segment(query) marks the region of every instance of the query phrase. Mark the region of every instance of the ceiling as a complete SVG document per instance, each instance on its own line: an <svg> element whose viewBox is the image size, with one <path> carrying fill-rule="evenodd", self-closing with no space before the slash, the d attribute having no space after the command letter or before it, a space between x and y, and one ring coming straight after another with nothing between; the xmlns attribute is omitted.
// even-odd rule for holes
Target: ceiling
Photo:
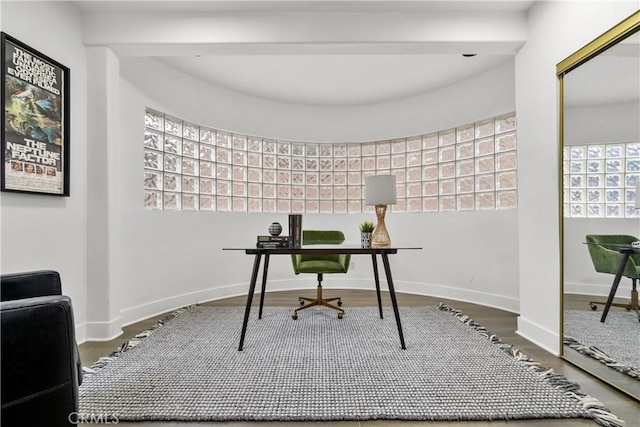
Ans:
<svg viewBox="0 0 640 427"><path fill-rule="evenodd" d="M413 55L261 55L226 55L195 58L169 57L159 58L162 62L186 73L226 88L250 95L285 102L322 105L356 105L383 102L435 90L473 76L510 60L508 55L486 55L466 58L461 55L445 54L435 55L417 54Z"/></svg>
<svg viewBox="0 0 640 427"><path fill-rule="evenodd" d="M93 38L95 44L108 44L120 55L150 56L167 65L209 83L248 95L283 102L316 105L359 105L385 102L434 90L468 78L511 61L521 44L522 40L508 40L508 47L496 48L490 34L476 44L471 33L457 40L455 34L444 37L437 34L436 16L450 19L476 17L478 22L493 13L519 17L520 25L527 10L535 2L522 0L502 1L431 1L425 0L367 1L269 1L77 1L72 3L87 16L108 16L115 21L143 15L145 21L161 15L165 26L171 17L191 19L196 15L201 19L231 16L249 17L256 31L264 30L267 38L274 34L274 43L214 42L193 37L187 42L172 43L166 39L162 49L154 40L129 44L121 39L111 42L106 30ZM337 17L335 29L338 36L333 37L331 25L324 23L322 35L310 34L318 29L295 24L296 13L309 19L309 27L314 27L312 15ZM408 30L417 14L431 20L429 37L416 44ZM279 29L262 29L261 16L294 16L290 21L280 21ZM372 15L380 22L381 17L388 16L389 24L358 28L357 18L368 20ZM354 40L338 40L342 32L358 35ZM176 30L176 39L183 39L183 32ZM85 31L91 33L95 24L88 24ZM345 20L356 16L352 25ZM380 42L386 37L394 43ZM472 57L465 57L461 54L476 54ZM408 27L402 28L405 19Z"/></svg>

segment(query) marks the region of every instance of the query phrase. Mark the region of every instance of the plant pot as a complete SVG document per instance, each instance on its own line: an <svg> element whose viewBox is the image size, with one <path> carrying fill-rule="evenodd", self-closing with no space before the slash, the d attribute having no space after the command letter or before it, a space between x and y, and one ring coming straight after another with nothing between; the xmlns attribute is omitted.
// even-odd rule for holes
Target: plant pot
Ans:
<svg viewBox="0 0 640 427"><path fill-rule="evenodd" d="M361 232L361 247L364 248L371 248L371 243L372 233L370 232Z"/></svg>

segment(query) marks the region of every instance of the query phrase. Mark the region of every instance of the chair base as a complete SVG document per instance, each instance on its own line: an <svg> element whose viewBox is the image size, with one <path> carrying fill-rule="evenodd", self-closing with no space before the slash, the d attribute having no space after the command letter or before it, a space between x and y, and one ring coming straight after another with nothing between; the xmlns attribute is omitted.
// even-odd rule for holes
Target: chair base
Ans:
<svg viewBox="0 0 640 427"><path fill-rule="evenodd" d="M640 321L640 307L639 302L638 291L633 290L635 291L631 291L631 299L629 303L612 303L611 306L614 307L624 308L628 311L633 310L635 311L639 321ZM606 302L598 301L590 301L589 305L592 310L597 310L597 304L606 305Z"/></svg>
<svg viewBox="0 0 640 427"><path fill-rule="evenodd" d="M298 311L299 311L315 306L324 306L338 311L338 318L342 319L345 313L345 311L338 306L343 305L340 297L333 298L323 299L322 294L322 286L318 284L317 291L317 297L315 298L299 297L300 304L304 304L301 307L293 311L292 317L295 321L298 317ZM337 301L337 306L331 303L332 301Z"/></svg>

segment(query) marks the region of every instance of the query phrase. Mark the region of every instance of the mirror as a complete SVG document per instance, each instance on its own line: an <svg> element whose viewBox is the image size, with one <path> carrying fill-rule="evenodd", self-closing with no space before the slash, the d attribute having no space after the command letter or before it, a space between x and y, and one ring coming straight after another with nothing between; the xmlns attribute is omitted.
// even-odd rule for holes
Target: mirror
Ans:
<svg viewBox="0 0 640 427"><path fill-rule="evenodd" d="M632 302L632 280L622 274L614 302L628 307L611 306L602 323L606 300L612 287L622 253L616 250L605 253L591 249L603 248L603 245L587 244L587 235L609 236L616 235L634 236L620 243L628 245L640 236L640 195L636 198L636 183L640 183L640 31L639 11L559 64L557 70L559 81L561 208L561 228L562 313L561 317L562 357L635 398L640 400L640 320ZM640 251L630 257L640 265ZM608 261L608 268L600 265Z"/></svg>

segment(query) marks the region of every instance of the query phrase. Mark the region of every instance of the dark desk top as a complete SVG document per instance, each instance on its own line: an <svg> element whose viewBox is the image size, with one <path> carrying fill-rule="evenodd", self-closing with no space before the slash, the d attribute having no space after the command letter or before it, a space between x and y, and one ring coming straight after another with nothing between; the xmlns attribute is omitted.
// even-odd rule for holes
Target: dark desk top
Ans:
<svg viewBox="0 0 640 427"><path fill-rule="evenodd" d="M236 250L245 251L246 254L267 254L271 255L278 254L337 254L394 254L401 250L421 250L421 247L413 246L395 246L379 248L363 248L358 245L343 244L341 245L304 245L298 248L247 248L243 247L233 248L224 248L221 250Z"/></svg>

